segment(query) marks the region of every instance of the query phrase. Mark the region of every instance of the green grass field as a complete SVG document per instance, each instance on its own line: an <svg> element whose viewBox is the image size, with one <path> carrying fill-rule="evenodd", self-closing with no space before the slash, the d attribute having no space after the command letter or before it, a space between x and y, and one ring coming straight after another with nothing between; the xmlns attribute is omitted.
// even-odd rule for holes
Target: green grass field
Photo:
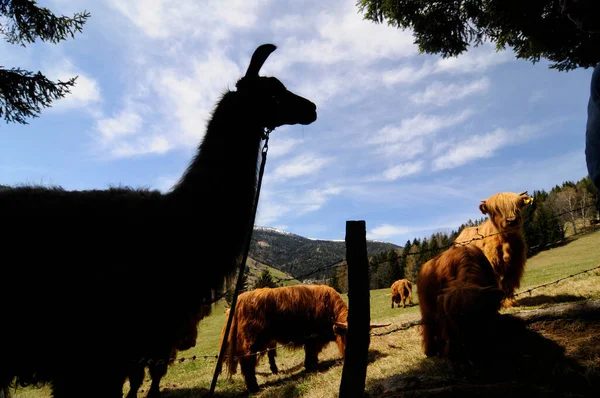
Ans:
<svg viewBox="0 0 600 398"><path fill-rule="evenodd" d="M303 369L304 351L278 350L277 362L280 370L279 375L271 375L266 358L260 360L257 372L259 385L263 388L255 397L336 397L339 389L342 369L342 362L336 344L332 344L320 354L320 372L308 374ZM424 375L434 378L448 373L448 367L436 361L426 359L421 350L419 328L415 328L371 339L367 380L367 388L375 397L383 392L405 375ZM186 361L172 365L162 382L163 398L178 398L202 396L209 390L216 362L215 356L218 352L221 332L225 319L223 303L217 303L210 316L201 321L199 327L199 336L196 347L178 354ZM600 231L580 237L564 246L540 253L528 260L521 291L600 265ZM530 295L524 295L520 306L506 311L536 308L557 302L576 301L600 297L600 272L594 271L535 291ZM413 291L414 306L391 309L390 289L375 290L370 292L372 322L391 322L393 327L407 321L419 318L416 287ZM229 380L225 367L216 386L215 396L246 396L243 378L239 372ZM49 388L25 388L17 391L13 396L23 398L34 398L49 397ZM151 380L147 379L137 396L145 397ZM98 381L90 374L90 389ZM194 360L188 359L195 355L200 357ZM124 392L128 390L127 383Z"/></svg>

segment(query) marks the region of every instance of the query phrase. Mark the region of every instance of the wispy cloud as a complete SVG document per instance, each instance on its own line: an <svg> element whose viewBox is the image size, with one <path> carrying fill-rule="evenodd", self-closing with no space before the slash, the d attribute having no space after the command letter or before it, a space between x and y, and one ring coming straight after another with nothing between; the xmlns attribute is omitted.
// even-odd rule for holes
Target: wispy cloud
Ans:
<svg viewBox="0 0 600 398"><path fill-rule="evenodd" d="M427 86L425 90L411 95L410 100L418 104L434 104L438 106L443 106L474 94L485 93L489 89L490 83L489 78L484 78L462 84L456 83L449 83L435 82Z"/></svg>
<svg viewBox="0 0 600 398"><path fill-rule="evenodd" d="M282 164L276 168L273 174L273 179L279 181L283 181L304 176L313 174L319 171L331 161L331 159L321 158L311 154L302 154L297 156Z"/></svg>
<svg viewBox="0 0 600 398"><path fill-rule="evenodd" d="M74 86L70 88L70 93L66 94L65 97L54 101L52 107L48 108L46 112L51 113L65 112L77 109L78 110L87 108L92 114L97 115L99 111L96 107L102 100L101 90L97 81L87 73L78 68L70 58L66 57L56 50L48 54L50 61L46 61L47 67L44 71L45 75L52 80L65 82L72 78L77 77Z"/></svg>
<svg viewBox="0 0 600 398"><path fill-rule="evenodd" d="M432 167L434 171L455 168L468 163L476 159L489 158L499 149L506 146L516 144L532 137L539 130L539 126L523 125L511 130L499 128L489 133L476 135L454 144L449 144L442 154L434 159Z"/></svg>

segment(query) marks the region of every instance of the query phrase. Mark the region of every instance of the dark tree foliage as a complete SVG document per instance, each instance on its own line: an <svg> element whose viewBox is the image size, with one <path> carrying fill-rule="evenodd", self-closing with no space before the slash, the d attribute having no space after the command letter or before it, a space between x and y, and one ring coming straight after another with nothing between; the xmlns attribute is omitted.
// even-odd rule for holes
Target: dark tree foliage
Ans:
<svg viewBox="0 0 600 398"><path fill-rule="evenodd" d="M561 11L558 0L358 0L357 5L364 18L379 24L385 21L390 25L402 29L411 28L416 42L421 53L438 54L445 58L459 55L467 50L471 46L477 46L487 41L495 43L497 51L511 48L517 58L535 63L544 58L552 62L549 68L566 71L581 67L586 68L595 66L600 60L600 35L590 35L579 30Z"/></svg>
<svg viewBox="0 0 600 398"><path fill-rule="evenodd" d="M250 271L248 267L246 267L244 272L242 276L242 285L240 290L238 293L238 295L249 290L249 286L248 277L250 273ZM231 307L231 304L233 300L234 290L230 290L225 294L225 298L228 307Z"/></svg>
<svg viewBox="0 0 600 398"><path fill-rule="evenodd" d="M25 47L26 43L32 43L37 39L53 43L57 43L70 37L74 38L75 32L81 32L83 25L90 16L89 12L77 13L72 17L56 16L46 8L38 7L35 0L0 0L0 32L4 35L7 42ZM28 124L26 120L29 117L37 118L43 107L49 107L54 100L64 97L75 84L77 76L69 79L65 82L59 80L55 82L48 79L39 71L36 73L18 68L6 69L0 65L0 117L4 118L6 123L13 122Z"/></svg>
<svg viewBox="0 0 600 398"><path fill-rule="evenodd" d="M278 285L273 278L269 270L265 268L254 284L254 289L269 287L270 288L278 287Z"/></svg>

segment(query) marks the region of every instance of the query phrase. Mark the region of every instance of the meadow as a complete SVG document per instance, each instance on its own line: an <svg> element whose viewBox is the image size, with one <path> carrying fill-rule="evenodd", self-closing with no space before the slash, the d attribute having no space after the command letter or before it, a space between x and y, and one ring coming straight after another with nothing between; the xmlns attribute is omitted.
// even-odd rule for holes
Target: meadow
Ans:
<svg viewBox="0 0 600 398"><path fill-rule="evenodd" d="M447 361L426 358L421 350L419 327L413 327L406 330L371 338L367 376L367 392L372 396L396 396L400 391L431 387L444 388L453 383L459 383L456 371ZM253 397L304 397L309 398L337 396L342 370L342 362L336 345L332 344L320 354L319 372L307 374L303 368L304 353L283 348L277 350L278 375L271 375L266 358L261 359L257 370L258 382L262 389ZM212 314L200 322L197 346L178 355L184 360L174 362L161 384L164 398L181 398L207 395L213 377L220 340L220 334L225 321L224 303L220 302L214 305ZM542 252L528 260L524 279L519 291L523 291L600 265L600 230L583 236L563 246ZM567 354L576 360L595 378L600 373L600 320L589 322L585 321L563 322L555 320L535 323L529 326L542 335L563 345L567 350ZM539 308L567 302L572 303L600 298L600 270L594 270L519 296L519 306L501 311L508 313ZM377 323L390 322L391 326L377 331L384 331L420 317L416 285L413 291L414 306L392 309L389 288L370 291L372 321ZM240 371L229 379L225 365L216 385L215 396L229 397L248 396ZM38 388L18 389L13 396L21 398L41 398L50 396L48 387ZM148 376L137 396L145 398L150 381ZM101 381L90 375L90 388ZM72 358L83 366L87 358ZM126 382L124 393L129 389Z"/></svg>

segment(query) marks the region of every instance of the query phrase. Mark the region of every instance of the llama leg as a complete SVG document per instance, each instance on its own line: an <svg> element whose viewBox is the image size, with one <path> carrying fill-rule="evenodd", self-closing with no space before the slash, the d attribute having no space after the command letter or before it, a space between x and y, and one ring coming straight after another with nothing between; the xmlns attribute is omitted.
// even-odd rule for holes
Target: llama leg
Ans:
<svg viewBox="0 0 600 398"><path fill-rule="evenodd" d="M148 393L147 398L161 398L160 388L160 384L161 380L167 372L168 368L168 363L164 362L166 363L157 364L150 366L149 369L152 381L151 386Z"/></svg>
<svg viewBox="0 0 600 398"><path fill-rule="evenodd" d="M130 366L129 379L130 389L126 397L127 398L137 398L137 393L143 382L145 374L144 369L144 365L136 364Z"/></svg>
<svg viewBox="0 0 600 398"><path fill-rule="evenodd" d="M274 349L269 351L268 352L268 356L270 367L270 369L274 375L278 373L278 371L277 365L275 361L276 354L276 350ZM275 348L274 346L271 348Z"/></svg>
<svg viewBox="0 0 600 398"><path fill-rule="evenodd" d="M246 386L249 392L253 393L258 392L259 388L256 377L255 370L257 364L257 360L256 355L251 355L244 357L240 358L240 364L241 370L245 380Z"/></svg>

